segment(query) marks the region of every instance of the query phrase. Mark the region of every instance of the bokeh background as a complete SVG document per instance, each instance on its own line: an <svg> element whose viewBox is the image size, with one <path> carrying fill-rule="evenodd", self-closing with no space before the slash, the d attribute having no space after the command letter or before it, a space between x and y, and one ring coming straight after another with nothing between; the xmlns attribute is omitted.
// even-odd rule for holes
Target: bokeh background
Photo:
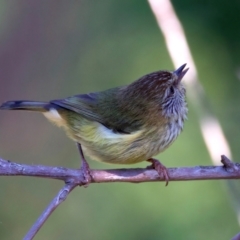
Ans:
<svg viewBox="0 0 240 240"><path fill-rule="evenodd" d="M0 101L13 100L47 100L61 98L76 94L102 90L115 86L127 84L147 73L161 69L174 69L166 48L163 37L156 23L147 1L140 0L64 1L0 0ZM181 239L186 240L199 239L214 239L223 240L232 238L239 230L237 218L227 186L224 181L191 181L189 182L171 182L167 188L161 183L132 184L128 183L94 184L86 188L75 189L68 198L52 215L34 239ZM172 2L185 30L199 73L200 80L207 94L209 103L222 126L230 144L235 160L239 160L240 152L239 144L240 98L240 2L236 0L231 1L181 0ZM74 143L66 137L63 132L49 123L41 114L24 112L1 111L0 116L0 156L5 159L30 164L39 164L77 168L79 164L79 156ZM0 239L21 239L63 184L59 181L25 177L0 177ZM184 131L173 145L165 152L158 156L167 167L182 166L209 165L212 164L202 139L195 110L189 101L189 119L186 123ZM88 160L92 168L104 168L123 167L103 164ZM145 162L132 167L146 167Z"/></svg>

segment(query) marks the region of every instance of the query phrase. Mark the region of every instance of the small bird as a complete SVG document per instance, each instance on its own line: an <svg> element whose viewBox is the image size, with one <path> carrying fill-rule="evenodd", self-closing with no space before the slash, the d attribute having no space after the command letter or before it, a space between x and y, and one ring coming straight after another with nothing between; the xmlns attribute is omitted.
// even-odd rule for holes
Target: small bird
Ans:
<svg viewBox="0 0 240 240"><path fill-rule="evenodd" d="M85 154L98 161L115 164L131 164L143 161L148 161L152 163L150 167L155 169L159 174L163 174L167 185L169 178L166 167L157 160L151 157L167 149L182 131L188 110L185 98L186 91L181 81L188 70L188 68L184 70L186 63L174 71L157 71L146 75L128 85L109 89L104 91L77 95L62 99L45 102L21 100L22 101L7 101L0 106L0 109L13 110L24 110L42 112L47 119L65 130L68 136L76 142L82 159L81 169L83 170L87 183L91 178L91 172L89 166L84 157Z"/></svg>

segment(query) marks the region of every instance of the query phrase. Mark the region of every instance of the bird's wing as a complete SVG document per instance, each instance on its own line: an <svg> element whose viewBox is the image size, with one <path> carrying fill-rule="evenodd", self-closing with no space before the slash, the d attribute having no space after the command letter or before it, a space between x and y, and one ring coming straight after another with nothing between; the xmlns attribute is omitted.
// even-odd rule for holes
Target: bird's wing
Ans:
<svg viewBox="0 0 240 240"><path fill-rule="evenodd" d="M54 100L50 102L59 106L75 112L90 120L96 121L101 123L104 124L104 120L95 110L98 104L98 100L97 95L96 93L90 93L88 94L82 94L63 99Z"/></svg>
<svg viewBox="0 0 240 240"><path fill-rule="evenodd" d="M77 95L64 99L54 100L50 102L59 106L73 111L92 121L96 121L102 124L106 127L116 132L125 134L129 134L136 131L140 130L142 126L142 121L137 117L132 115L132 111L125 109L123 113L122 110L119 106L115 98L117 89L108 90L103 92L99 95L99 93L93 93Z"/></svg>

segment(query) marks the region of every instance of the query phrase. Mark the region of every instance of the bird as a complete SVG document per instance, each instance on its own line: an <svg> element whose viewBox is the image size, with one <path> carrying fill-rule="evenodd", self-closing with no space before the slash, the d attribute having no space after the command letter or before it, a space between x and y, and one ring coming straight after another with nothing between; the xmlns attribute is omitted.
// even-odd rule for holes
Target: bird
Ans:
<svg viewBox="0 0 240 240"><path fill-rule="evenodd" d="M156 170L160 176L162 173L167 185L169 180L169 175L166 167L159 161L153 157L168 148L183 130L184 122L187 118L188 109L186 99L186 90L182 82L182 79L189 69L184 64L174 71L161 70L150 73L127 85L113 88L99 92L94 92L76 95L62 99L53 100L46 102L22 100L4 102L0 107L0 110L24 110L40 112L51 122L64 129L69 137L76 142L82 161L81 168L83 171L87 184L92 178L90 168L85 158L86 155L95 160L106 163L115 164L132 164L144 161L152 163L148 168L152 168Z"/></svg>

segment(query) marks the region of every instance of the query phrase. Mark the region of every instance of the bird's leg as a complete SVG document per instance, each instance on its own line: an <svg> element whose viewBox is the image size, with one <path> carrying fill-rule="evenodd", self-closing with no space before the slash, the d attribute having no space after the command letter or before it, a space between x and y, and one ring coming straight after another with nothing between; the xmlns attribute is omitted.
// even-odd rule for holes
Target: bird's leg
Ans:
<svg viewBox="0 0 240 240"><path fill-rule="evenodd" d="M77 145L81 158L82 161L81 164L80 170L82 170L85 180L85 181L84 185L87 186L91 180L91 178L92 178L90 169L89 165L86 160L83 153L82 149L81 144L77 143Z"/></svg>
<svg viewBox="0 0 240 240"><path fill-rule="evenodd" d="M146 161L153 163L151 165L146 168L150 169L148 168L153 169L155 169L158 173L160 176L162 173L166 182L166 186L168 185L169 177L167 169L161 162L153 158L151 158Z"/></svg>

